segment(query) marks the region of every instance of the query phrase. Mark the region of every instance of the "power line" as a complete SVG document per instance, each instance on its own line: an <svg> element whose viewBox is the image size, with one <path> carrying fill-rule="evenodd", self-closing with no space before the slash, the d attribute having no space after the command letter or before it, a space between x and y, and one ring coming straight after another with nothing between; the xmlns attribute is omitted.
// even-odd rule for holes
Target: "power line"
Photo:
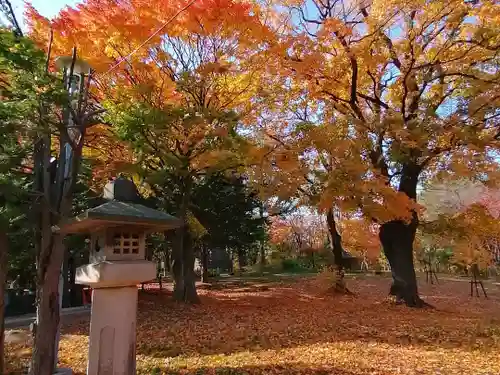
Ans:
<svg viewBox="0 0 500 375"><path fill-rule="evenodd" d="M140 50L143 47L153 38L158 34L168 25L178 17L182 13L192 6L197 0L191 0L188 4L181 9L168 20L150 36L136 48L126 56L121 59L116 63L108 70L101 76L105 76L116 68L123 62L127 60L134 54Z"/></svg>

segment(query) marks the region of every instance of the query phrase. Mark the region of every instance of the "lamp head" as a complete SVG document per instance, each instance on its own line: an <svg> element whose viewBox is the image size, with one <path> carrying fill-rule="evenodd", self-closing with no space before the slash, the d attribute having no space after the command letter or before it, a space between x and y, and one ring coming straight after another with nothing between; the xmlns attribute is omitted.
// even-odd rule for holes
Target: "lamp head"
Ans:
<svg viewBox="0 0 500 375"><path fill-rule="evenodd" d="M88 73L91 68L91 66L85 61L80 59L76 59L74 66L73 73L78 75L81 74L88 74ZM72 61L72 57L70 56L61 56L56 58L55 63L56 67L61 70L69 70L71 67Z"/></svg>

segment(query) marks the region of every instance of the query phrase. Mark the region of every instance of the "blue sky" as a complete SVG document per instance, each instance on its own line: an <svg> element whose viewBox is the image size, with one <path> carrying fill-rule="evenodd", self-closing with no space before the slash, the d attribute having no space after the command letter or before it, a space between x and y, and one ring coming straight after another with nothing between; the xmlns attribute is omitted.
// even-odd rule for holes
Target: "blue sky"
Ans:
<svg viewBox="0 0 500 375"><path fill-rule="evenodd" d="M80 1L76 0L32 0L28 2L30 2L42 15L46 17L51 18L57 14L61 9L67 6L73 6ZM24 23L24 18L23 16L25 0L10 0L13 6L17 17L19 22Z"/></svg>

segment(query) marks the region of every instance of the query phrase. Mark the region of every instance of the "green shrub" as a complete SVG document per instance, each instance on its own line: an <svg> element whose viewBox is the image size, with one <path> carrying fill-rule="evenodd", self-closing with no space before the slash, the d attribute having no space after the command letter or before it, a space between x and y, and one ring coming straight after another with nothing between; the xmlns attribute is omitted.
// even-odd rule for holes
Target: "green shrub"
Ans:
<svg viewBox="0 0 500 375"><path fill-rule="evenodd" d="M284 272L296 272L305 270L306 268L303 264L296 259L283 259L281 263L281 266Z"/></svg>
<svg viewBox="0 0 500 375"><path fill-rule="evenodd" d="M211 277L219 277L221 273L219 268L215 268L217 269L208 269L208 276Z"/></svg>

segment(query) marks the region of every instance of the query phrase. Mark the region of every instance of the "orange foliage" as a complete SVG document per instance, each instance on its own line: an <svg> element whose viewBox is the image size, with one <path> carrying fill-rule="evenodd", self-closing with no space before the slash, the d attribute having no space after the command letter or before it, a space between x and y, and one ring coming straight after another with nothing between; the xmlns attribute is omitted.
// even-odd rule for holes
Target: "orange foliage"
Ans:
<svg viewBox="0 0 500 375"><path fill-rule="evenodd" d="M99 125L91 128L87 131L86 136L85 144L82 151L84 157L95 161L92 183L100 189L103 185L103 182L110 177L115 176L120 172L125 172L129 166L134 163L134 157L129 147L117 141L109 127L105 125Z"/></svg>
<svg viewBox="0 0 500 375"><path fill-rule="evenodd" d="M453 232L457 233L451 241L455 244L454 251L454 258L458 261L470 265L475 263L484 269L493 264L495 253L500 242L500 218L496 218L490 215L487 208L478 204L475 204L462 213L451 220L451 225L454 227Z"/></svg>
<svg viewBox="0 0 500 375"><path fill-rule="evenodd" d="M276 26L277 35L267 52L275 56L266 66L271 89L266 90L265 100L270 103L266 116L258 125L266 140L263 155L273 155L266 160L268 174L282 173L282 178L272 177L282 184L272 184L281 195L288 185L294 195L296 186L310 188L304 176L313 180L315 200L314 205L322 209L335 205L344 209L362 209L366 214L383 222L394 219L409 220L411 211L421 209L412 200L418 179L428 178L444 170L463 176L498 175L498 162L487 149L498 149L498 106L499 70L485 67L498 64L498 2L437 1L426 3L419 1L321 1L286 0L271 2L282 7L273 8L284 15L291 12L285 27ZM401 176L414 186L399 186Z"/></svg>
<svg viewBox="0 0 500 375"><path fill-rule="evenodd" d="M500 235L499 194L497 190L489 188L482 183L472 181L465 179L459 179L430 183L422 193L421 200L426 209L425 217L428 222L423 227L424 236L431 241L433 246L453 248L455 261L468 265L475 263L484 268L492 264L500 241Z"/></svg>
<svg viewBox="0 0 500 375"><path fill-rule="evenodd" d="M173 107L180 107L201 117L210 117L214 113L228 113L236 109L241 113L251 108L250 98L255 90L256 69L252 64L252 56L256 41L254 35L265 33L266 29L258 20L258 8L250 3L230 0L198 0L178 14L190 2L164 0L152 3L141 0L133 0L128 2L87 0L72 8L67 8L50 22L38 14L34 8L27 4L27 17L31 37L42 47L47 48L50 28L54 36L52 56L67 55L75 45L79 57L87 60L97 72L96 80L92 87L93 92L107 109L113 103L126 111L138 103L160 110ZM221 150L204 151L211 139L227 137L228 129L216 120L200 120L196 125L193 120L184 121L177 127L168 127L170 134L158 137L169 153L174 149L169 142L176 142L175 153L196 154L191 166L199 171L217 160L228 159L228 155ZM117 166L137 163L132 152L127 152L125 145L112 146L116 139L105 139L111 132L104 130L94 138L96 142L88 145L88 154L99 158L103 167L98 173L102 175L112 173ZM161 30L143 46L145 41L158 30Z"/></svg>
<svg viewBox="0 0 500 375"><path fill-rule="evenodd" d="M373 261L379 257L382 247L379 240L378 231L378 226L370 223L364 219L356 218L351 219L346 219L339 222L342 235L343 233L342 240L343 244L346 249L356 255L361 256L365 256L368 260Z"/></svg>
<svg viewBox="0 0 500 375"><path fill-rule="evenodd" d="M207 90L198 105L221 109L246 104L252 83L249 68L251 64L249 45L254 45L255 28L261 27L260 32L265 32L254 13L257 9L248 3L229 0L198 0L173 19L171 18L189 3L165 0L153 3L142 0L133 0L125 4L121 2L89 0L79 4L74 8L66 8L51 22L44 18L31 6L27 5L27 18L31 37L43 48L47 48L50 28L54 32L53 56L69 54L73 46L77 47L78 55L89 62L97 72L97 84L94 90L102 99L118 98L122 101L129 99L145 101L159 107L166 104L185 104L193 100L194 87L201 85ZM136 51L138 47L161 28L160 32ZM186 78L189 72L192 76ZM165 27L160 28L171 20Z"/></svg>
<svg viewBox="0 0 500 375"><path fill-rule="evenodd" d="M73 46L77 47L82 58L87 59L98 72L102 73L108 70L117 60L131 52L174 16L180 10L191 1L174 1L164 0L153 3L143 0L133 0L126 3L109 0L86 0L73 8L69 7L61 11L53 21L49 21L43 17L28 3L26 10L27 21L30 29L30 36L43 46L47 46L50 27L54 32L54 54L67 54ZM251 16L252 6L248 3L229 0L198 0L173 20L144 48L136 52L131 60L132 64L137 63L149 56L149 47L159 45L164 34L172 37L189 38L189 33L201 35L219 35L223 37L232 37L237 33L248 33L255 25Z"/></svg>

